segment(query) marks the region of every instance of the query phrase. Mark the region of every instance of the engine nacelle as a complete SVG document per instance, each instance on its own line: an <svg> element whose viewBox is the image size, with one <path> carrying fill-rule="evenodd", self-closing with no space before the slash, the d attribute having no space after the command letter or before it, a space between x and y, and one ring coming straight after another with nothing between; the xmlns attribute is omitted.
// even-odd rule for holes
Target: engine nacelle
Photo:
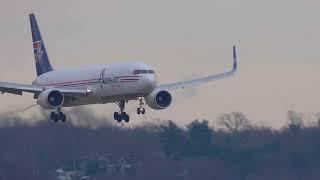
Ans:
<svg viewBox="0 0 320 180"><path fill-rule="evenodd" d="M37 102L42 108L47 109L56 109L62 107L62 106L64 103L64 96L62 92L58 90L52 89L48 89L40 93L39 98L38 96Z"/></svg>
<svg viewBox="0 0 320 180"><path fill-rule="evenodd" d="M160 109L164 109L169 107L172 101L172 97L170 93L167 91L161 90L163 91L155 91L153 92L149 95L145 97L146 104L153 109L159 110Z"/></svg>

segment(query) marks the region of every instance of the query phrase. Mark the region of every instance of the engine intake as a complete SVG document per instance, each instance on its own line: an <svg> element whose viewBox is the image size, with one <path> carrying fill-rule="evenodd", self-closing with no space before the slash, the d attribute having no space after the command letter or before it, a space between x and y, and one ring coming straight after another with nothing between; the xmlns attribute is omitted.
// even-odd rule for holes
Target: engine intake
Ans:
<svg viewBox="0 0 320 180"><path fill-rule="evenodd" d="M49 89L40 93L39 97L38 98L37 102L42 108L47 109L56 109L62 107L62 106L64 103L64 96L62 92L58 90L50 89Z"/></svg>
<svg viewBox="0 0 320 180"><path fill-rule="evenodd" d="M155 91L150 94L151 95L146 96L145 101L146 99L146 104L150 107L157 110L162 109L168 108L170 105L172 101L172 97L170 93L167 91L161 90L163 91Z"/></svg>

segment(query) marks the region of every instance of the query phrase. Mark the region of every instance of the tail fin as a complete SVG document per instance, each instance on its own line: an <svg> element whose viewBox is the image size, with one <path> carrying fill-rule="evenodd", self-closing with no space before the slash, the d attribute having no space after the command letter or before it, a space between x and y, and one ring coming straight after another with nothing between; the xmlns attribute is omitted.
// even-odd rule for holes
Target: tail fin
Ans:
<svg viewBox="0 0 320 180"><path fill-rule="evenodd" d="M41 76L40 75L53 70L48 57L44 43L42 39L40 31L34 14L29 14L31 28L33 44L34 54L35 62L36 66L37 76Z"/></svg>

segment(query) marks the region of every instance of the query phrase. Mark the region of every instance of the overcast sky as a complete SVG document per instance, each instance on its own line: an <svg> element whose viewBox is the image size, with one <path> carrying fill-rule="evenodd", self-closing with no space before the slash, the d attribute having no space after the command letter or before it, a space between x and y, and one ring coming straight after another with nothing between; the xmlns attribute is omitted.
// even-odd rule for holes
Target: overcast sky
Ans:
<svg viewBox="0 0 320 180"><path fill-rule="evenodd" d="M73 67L86 65L136 60L151 64L156 70L160 84L221 72L231 68L232 44L238 45L239 70L235 77L211 83L195 89L183 90L173 92L175 104L166 110L160 111L148 110L146 117L132 115L132 121L142 121L148 119L172 119L181 123L187 123L197 118L213 120L221 113L236 111L244 112L249 118L258 123L270 124L276 127L283 125L288 110L292 109L305 114L307 119L311 119L320 108L320 84L318 79L320 74L319 33L320 2L315 0L244 0L240 1L224 0L134 0L105 0L101 1L75 0L57 0L53 1L35 0L6 0L1 2L0 11L0 60L0 81L31 83L35 77L35 72L28 13L35 12L52 64L57 67ZM0 112L32 104L34 101L29 94L23 97L5 94L0 96ZM111 116L116 106L112 104L91 106L101 115ZM131 102L128 110L134 112L138 102Z"/></svg>

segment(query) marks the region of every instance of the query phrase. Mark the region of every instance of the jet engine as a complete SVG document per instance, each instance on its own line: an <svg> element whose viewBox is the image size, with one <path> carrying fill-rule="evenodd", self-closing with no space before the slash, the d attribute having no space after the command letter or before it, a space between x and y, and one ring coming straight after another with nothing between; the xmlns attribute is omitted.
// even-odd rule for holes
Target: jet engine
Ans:
<svg viewBox="0 0 320 180"><path fill-rule="evenodd" d="M37 102L42 108L47 109L56 109L62 107L62 106L64 103L64 96L62 92L58 90L52 89L48 89L42 92L41 92L38 98Z"/></svg>
<svg viewBox="0 0 320 180"><path fill-rule="evenodd" d="M153 109L160 110L160 109L164 109L169 107L172 101L172 99L171 94L167 91L162 90L160 91L155 91L153 92L149 95L145 97L146 104Z"/></svg>

